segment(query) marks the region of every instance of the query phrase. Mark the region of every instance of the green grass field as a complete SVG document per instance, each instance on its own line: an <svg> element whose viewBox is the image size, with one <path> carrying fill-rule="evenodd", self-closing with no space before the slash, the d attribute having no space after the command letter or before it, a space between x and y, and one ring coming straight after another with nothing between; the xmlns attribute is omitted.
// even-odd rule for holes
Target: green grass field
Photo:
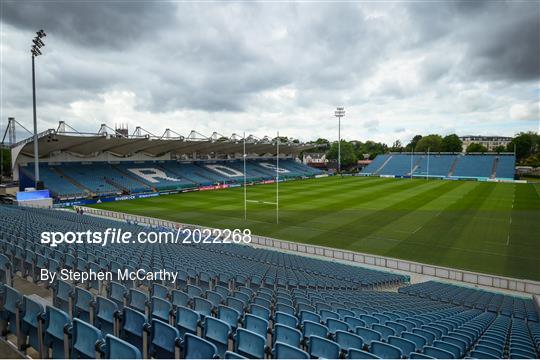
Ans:
<svg viewBox="0 0 540 360"><path fill-rule="evenodd" d="M512 277L540 280L540 184L517 184L458 181L421 180L348 177L323 178L280 183L280 224L275 225L275 206L268 204L248 202L248 221L243 220L243 188L214 191L196 192L95 205L100 208L207 226L226 228L250 228L254 234L288 240L387 256L438 265ZM275 201L275 184L247 187L249 200L271 202Z"/></svg>

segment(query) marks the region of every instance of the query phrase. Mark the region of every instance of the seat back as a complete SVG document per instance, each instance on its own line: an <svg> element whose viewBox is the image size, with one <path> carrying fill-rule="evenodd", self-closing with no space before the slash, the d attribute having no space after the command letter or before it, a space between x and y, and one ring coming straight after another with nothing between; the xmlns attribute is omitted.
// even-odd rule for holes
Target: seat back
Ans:
<svg viewBox="0 0 540 360"><path fill-rule="evenodd" d="M115 335L115 328L116 320L118 317L117 311L118 312L117 304L111 300L100 296L96 296L96 303L97 309L94 322L95 326L101 330L103 337L107 334Z"/></svg>
<svg viewBox="0 0 540 360"><path fill-rule="evenodd" d="M109 334L105 338L105 345L104 358L109 359L142 359L141 352L134 346L127 342Z"/></svg>
<svg viewBox="0 0 540 360"><path fill-rule="evenodd" d="M82 320L86 322L90 322L90 310L91 304L94 299L92 293L78 286L75 289L75 299L73 312L73 316Z"/></svg>
<svg viewBox="0 0 540 360"><path fill-rule="evenodd" d="M304 321L303 324L302 333L304 340L310 339L308 338L313 335L319 336L325 339L328 335L328 329L324 326L318 323L313 322L308 320Z"/></svg>
<svg viewBox="0 0 540 360"><path fill-rule="evenodd" d="M433 344L434 347L445 350L453 354L454 358L459 358L461 355L461 351L459 347L453 344L440 340L435 340Z"/></svg>
<svg viewBox="0 0 540 360"><path fill-rule="evenodd" d="M309 341L309 352L310 356L318 358L329 359L337 359L339 356L340 346L335 342L315 335L311 335Z"/></svg>
<svg viewBox="0 0 540 360"><path fill-rule="evenodd" d="M394 335L395 335L395 333L393 329L385 325L375 324L372 325L372 330L378 331L381 335L381 338L385 341L387 341L388 337Z"/></svg>
<svg viewBox="0 0 540 360"><path fill-rule="evenodd" d="M131 288L133 289L129 289L128 296L128 306L144 314L148 314L146 312L147 302L148 304L148 298L146 294L141 291Z"/></svg>
<svg viewBox="0 0 540 360"><path fill-rule="evenodd" d="M424 347L427 343L427 339L424 337L422 335L410 332L402 332L401 337L414 343L416 347L416 351L418 351Z"/></svg>
<svg viewBox="0 0 540 360"><path fill-rule="evenodd" d="M151 299L151 310L150 315L152 319L160 320L164 322L169 323L170 316L172 312L173 307L171 303L164 298L153 296Z"/></svg>
<svg viewBox="0 0 540 360"><path fill-rule="evenodd" d="M399 337L393 336L389 336L388 339L388 343L400 349L405 357L409 357L410 353L415 352L416 350L416 344L413 342L409 340Z"/></svg>
<svg viewBox="0 0 540 360"><path fill-rule="evenodd" d="M143 353L143 342L144 330L145 326L148 322L147 317L142 313L129 307L125 307L123 311L122 320L122 324L120 334L120 336L122 339L127 341L135 346Z"/></svg>
<svg viewBox="0 0 540 360"><path fill-rule="evenodd" d="M381 358L388 359L400 359L403 355L401 350L396 346L378 341L372 341L370 348L370 352L377 356Z"/></svg>
<svg viewBox="0 0 540 360"><path fill-rule="evenodd" d="M274 344L278 342L289 345L295 347L299 347L302 337L302 335L300 331L294 328L281 324L276 324L274 327L274 331L272 340Z"/></svg>
<svg viewBox="0 0 540 360"><path fill-rule="evenodd" d="M294 328L296 328L298 324L298 321L296 317L292 315L281 312L276 312L274 315L274 323L279 324L285 325Z"/></svg>
<svg viewBox="0 0 540 360"><path fill-rule="evenodd" d="M344 320L349 326L349 330L354 331L355 331L356 327L360 326L361 327L366 327L366 323L362 320L352 316L346 316L345 315Z"/></svg>
<svg viewBox="0 0 540 360"><path fill-rule="evenodd" d="M197 336L187 332L184 336L184 350L183 359L212 359L216 357L218 353L216 346L212 343Z"/></svg>
<svg viewBox="0 0 540 360"><path fill-rule="evenodd" d="M176 358L179 354L179 350L177 355L176 349L179 348L180 338L180 332L174 327L165 322L156 319L152 319L149 344L149 355L154 358Z"/></svg>
<svg viewBox="0 0 540 360"><path fill-rule="evenodd" d="M45 328L44 342L46 353L50 348L52 351L52 358L66 358L70 355L65 353L64 342L64 336L65 338L64 330L70 323L70 317L66 312L50 306L46 306L44 330Z"/></svg>
<svg viewBox="0 0 540 360"><path fill-rule="evenodd" d="M381 339L381 334L377 331L371 329L359 327L357 327L356 330L356 334L359 335L368 346L370 345L372 341L380 341Z"/></svg>
<svg viewBox="0 0 540 360"><path fill-rule="evenodd" d="M275 342L274 348L272 352L273 358L278 359L309 359L310 357L308 353L296 347L291 346L280 342Z"/></svg>
<svg viewBox="0 0 540 360"><path fill-rule="evenodd" d="M213 343L216 347L219 355L222 359L224 355L228 348L228 341L231 334L231 327L225 322L221 320L211 317L207 317L204 322L203 337L207 340Z"/></svg>
<svg viewBox="0 0 540 360"><path fill-rule="evenodd" d="M197 334L197 330L199 323L200 319L200 315L195 311L186 307L178 306L176 312L176 326L179 331L182 338L186 333Z"/></svg>
<svg viewBox="0 0 540 360"><path fill-rule="evenodd" d="M249 357L253 357L261 359L264 357L266 339L263 337L253 332L243 328L239 328L236 333L235 340L235 352L241 355Z"/></svg>
<svg viewBox="0 0 540 360"><path fill-rule="evenodd" d="M224 321L228 324L230 325L233 330L236 329L239 321L240 315L240 314L236 309L226 306L222 305L218 307L218 317L219 319Z"/></svg>
<svg viewBox="0 0 540 360"><path fill-rule="evenodd" d="M266 338L268 330L268 322L262 318L259 317L251 314L247 314L244 318L244 328L262 336L262 337Z"/></svg>
<svg viewBox="0 0 540 360"><path fill-rule="evenodd" d="M26 345L26 339L28 339L28 345L38 351L40 350L40 342L38 328L38 318L44 314L45 310L43 305L33 300L27 296L24 296L23 299L22 310L21 331L23 335L23 341Z"/></svg>
<svg viewBox="0 0 540 360"><path fill-rule="evenodd" d="M100 330L93 326L79 319L75 318L73 322L71 348L71 358L89 358L91 359L96 357L96 346L98 342L103 340Z"/></svg>
<svg viewBox="0 0 540 360"><path fill-rule="evenodd" d="M360 336L350 333L346 331L342 331L338 330L335 334L335 340L339 345L341 349L346 352L351 348L358 349L362 349L364 345L364 341Z"/></svg>

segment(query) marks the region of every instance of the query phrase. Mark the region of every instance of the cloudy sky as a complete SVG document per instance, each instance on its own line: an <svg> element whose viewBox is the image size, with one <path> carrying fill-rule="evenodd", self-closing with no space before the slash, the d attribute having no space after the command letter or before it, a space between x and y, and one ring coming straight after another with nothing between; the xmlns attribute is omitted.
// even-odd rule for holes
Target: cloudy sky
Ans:
<svg viewBox="0 0 540 360"><path fill-rule="evenodd" d="M131 133L137 124L159 136L169 127L184 135L195 129L208 135L215 131L225 135L246 132L261 136L279 133L304 140L337 137L337 120L332 116L336 106L346 106L346 116L342 123L342 136L349 139L407 142L414 134L449 133L511 136L520 131L538 131L540 122L540 3L536 1L352 2L194 2L18 1L1 0L1 112L2 132L8 117L13 116L31 130L32 121L31 60L29 51L35 31L42 28L46 31L44 55L37 58L37 73L39 130L56 127L60 119L81 131L96 132L101 124L128 123Z"/></svg>

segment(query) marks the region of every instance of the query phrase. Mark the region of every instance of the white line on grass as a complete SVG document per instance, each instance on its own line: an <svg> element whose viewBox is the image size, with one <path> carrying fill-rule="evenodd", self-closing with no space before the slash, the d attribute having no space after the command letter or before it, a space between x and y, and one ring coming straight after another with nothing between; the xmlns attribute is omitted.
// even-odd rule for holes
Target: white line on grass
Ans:
<svg viewBox="0 0 540 360"><path fill-rule="evenodd" d="M514 207L515 197L515 187L516 185L514 183L513 194L512 202L509 219L509 223L507 239L506 246L509 246L510 239L510 235L512 220L512 212Z"/></svg>

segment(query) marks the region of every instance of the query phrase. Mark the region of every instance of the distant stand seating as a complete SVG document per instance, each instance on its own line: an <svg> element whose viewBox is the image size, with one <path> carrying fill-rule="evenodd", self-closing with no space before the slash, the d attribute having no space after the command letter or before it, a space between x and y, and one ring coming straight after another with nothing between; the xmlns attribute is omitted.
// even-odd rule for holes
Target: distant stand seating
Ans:
<svg viewBox="0 0 540 360"><path fill-rule="evenodd" d="M177 190L220 184L227 184L240 183L244 181L244 165L242 160L224 161L187 162L168 161L146 162L118 162L112 163L102 162L82 163L40 164L40 178L55 197L61 199L72 199L93 196L104 196L156 191ZM274 158L263 160L246 160L246 181L251 182L262 181L276 179L276 162ZM297 162L291 159L285 159L279 161L279 178L292 178L309 177L322 173L322 171ZM20 167L21 183L33 183L34 179L33 163Z"/></svg>
<svg viewBox="0 0 540 360"><path fill-rule="evenodd" d="M363 169L360 173L368 175L387 175L403 177L403 176L426 177L474 179L502 179L507 180L514 179L515 169L515 156L511 154L444 154L432 153L428 155L427 153L401 153L397 154L386 154L377 156L372 163Z"/></svg>

